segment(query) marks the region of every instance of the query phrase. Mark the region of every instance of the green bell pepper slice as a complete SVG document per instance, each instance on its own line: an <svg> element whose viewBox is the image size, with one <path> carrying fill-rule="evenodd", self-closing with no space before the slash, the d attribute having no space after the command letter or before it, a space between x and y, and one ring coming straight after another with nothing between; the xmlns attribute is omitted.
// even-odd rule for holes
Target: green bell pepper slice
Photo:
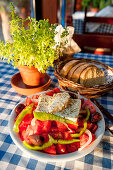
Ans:
<svg viewBox="0 0 113 170"><path fill-rule="evenodd" d="M72 137L80 137L85 131L87 127L87 122L89 118L90 114L90 111L88 107L87 108L87 116L84 121L84 126L82 130L81 129L80 133L76 134L71 134Z"/></svg>
<svg viewBox="0 0 113 170"><path fill-rule="evenodd" d="M85 131L87 127L87 122L84 122L84 128L79 132L81 133L75 134L71 134L72 137L80 137Z"/></svg>
<svg viewBox="0 0 113 170"><path fill-rule="evenodd" d="M68 140L64 140L58 139L60 140L52 139L54 138L49 135L49 141L40 146L34 145L32 145L28 144L24 139L23 144L23 145L29 149L34 150L43 150L51 146L53 145L51 144L70 144L75 142L79 142L81 140L77 139Z"/></svg>
<svg viewBox="0 0 113 170"><path fill-rule="evenodd" d="M19 132L19 125L26 114L31 114L32 112L33 107L34 103L32 103L23 110L22 111L19 115L15 122L13 127L13 131L18 132Z"/></svg>
<svg viewBox="0 0 113 170"><path fill-rule="evenodd" d="M88 107L87 108L87 116L84 121L88 121L88 120L90 116L90 111Z"/></svg>
<svg viewBox="0 0 113 170"><path fill-rule="evenodd" d="M76 123L68 119L66 119L57 115L49 113L43 112L34 112L36 111L33 112L35 119L41 120L39 121L44 121L48 120L55 121L53 120L58 121L62 123L67 123L77 125Z"/></svg>
<svg viewBox="0 0 113 170"><path fill-rule="evenodd" d="M61 144L70 144L73 143L81 141L78 139L65 140L60 139L56 141L58 142L56 143Z"/></svg>

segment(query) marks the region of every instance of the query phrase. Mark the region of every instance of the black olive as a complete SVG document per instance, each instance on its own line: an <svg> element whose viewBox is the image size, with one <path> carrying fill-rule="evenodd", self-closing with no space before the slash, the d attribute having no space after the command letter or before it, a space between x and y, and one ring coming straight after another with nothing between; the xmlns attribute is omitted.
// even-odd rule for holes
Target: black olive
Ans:
<svg viewBox="0 0 113 170"><path fill-rule="evenodd" d="M36 135L31 135L29 136L30 142L34 145L42 145L44 142L44 137L40 135L38 135L34 134Z"/></svg>
<svg viewBox="0 0 113 170"><path fill-rule="evenodd" d="M18 104L15 109L15 113L18 115L25 107L25 105L23 104Z"/></svg>
<svg viewBox="0 0 113 170"><path fill-rule="evenodd" d="M102 119L101 116L102 115L98 112L94 113L91 115L91 121L92 123L96 123Z"/></svg>

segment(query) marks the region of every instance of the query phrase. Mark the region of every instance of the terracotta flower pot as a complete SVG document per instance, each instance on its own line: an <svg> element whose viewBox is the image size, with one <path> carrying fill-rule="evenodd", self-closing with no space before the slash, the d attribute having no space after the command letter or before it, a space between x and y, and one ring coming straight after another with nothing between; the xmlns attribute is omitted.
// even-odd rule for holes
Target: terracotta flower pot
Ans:
<svg viewBox="0 0 113 170"><path fill-rule="evenodd" d="M43 84L45 75L45 73L40 73L37 68L31 67L31 68L27 66L18 66L18 68L20 72L22 79L24 83L25 84L31 86L37 86Z"/></svg>

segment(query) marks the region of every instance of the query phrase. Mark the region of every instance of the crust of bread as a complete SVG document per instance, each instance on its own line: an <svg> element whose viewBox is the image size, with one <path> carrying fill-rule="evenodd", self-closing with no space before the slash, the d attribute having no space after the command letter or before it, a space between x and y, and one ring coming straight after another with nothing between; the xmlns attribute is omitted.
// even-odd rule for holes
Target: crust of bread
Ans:
<svg viewBox="0 0 113 170"><path fill-rule="evenodd" d="M69 71L78 61L79 60L72 60L68 62L63 66L63 68L61 70L60 74L61 72L61 76L62 74L65 78L66 77Z"/></svg>

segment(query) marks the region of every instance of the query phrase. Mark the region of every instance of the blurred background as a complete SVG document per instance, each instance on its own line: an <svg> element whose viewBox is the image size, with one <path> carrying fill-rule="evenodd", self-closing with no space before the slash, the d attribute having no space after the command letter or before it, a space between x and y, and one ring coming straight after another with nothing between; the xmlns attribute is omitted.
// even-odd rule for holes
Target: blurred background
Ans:
<svg viewBox="0 0 113 170"><path fill-rule="evenodd" d="M10 33L9 24L8 24L10 19L9 18L9 10L10 2L13 2L16 9L16 11L20 17L21 16L22 18L26 18L27 16L31 16L31 0L0 0L0 36L1 40L5 40L5 41L10 38L9 35L10 37Z"/></svg>
<svg viewBox="0 0 113 170"><path fill-rule="evenodd" d="M90 11L92 15L96 14L97 13L103 9L108 6L110 6L113 4L113 0L36 0L0 0L0 36L1 40L5 40L6 41L9 37L9 28L8 24L9 20L9 6L10 2L14 2L14 4L16 8L17 13L23 18L30 16L36 18L37 20L44 19L49 19L50 21L50 23L60 23L64 26L67 25L69 16L72 16L72 24L75 28L75 31L77 31L75 20L79 19L83 19L84 11L86 7L88 7L88 11ZM79 33L80 30L79 29L77 33Z"/></svg>

